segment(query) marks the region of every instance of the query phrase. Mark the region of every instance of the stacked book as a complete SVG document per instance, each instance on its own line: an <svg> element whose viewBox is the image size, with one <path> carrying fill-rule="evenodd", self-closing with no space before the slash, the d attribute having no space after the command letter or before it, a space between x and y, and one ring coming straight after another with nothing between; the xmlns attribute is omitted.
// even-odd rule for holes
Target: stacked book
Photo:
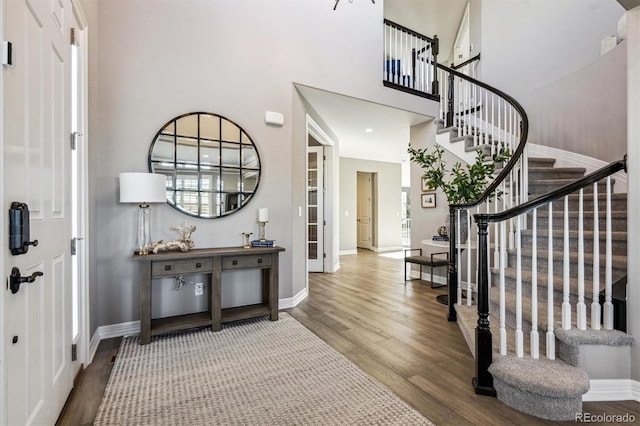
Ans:
<svg viewBox="0 0 640 426"><path fill-rule="evenodd" d="M252 240L251 242L251 246L254 247L274 247L275 245L275 240Z"/></svg>
<svg viewBox="0 0 640 426"><path fill-rule="evenodd" d="M448 236L444 236L434 235L432 239L434 240L432 241L449 241L449 237Z"/></svg>

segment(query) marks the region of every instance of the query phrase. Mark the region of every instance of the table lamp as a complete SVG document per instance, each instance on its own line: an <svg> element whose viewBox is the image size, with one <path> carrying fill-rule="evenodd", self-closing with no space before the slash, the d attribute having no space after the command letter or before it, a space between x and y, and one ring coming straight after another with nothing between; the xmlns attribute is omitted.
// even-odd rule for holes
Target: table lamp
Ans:
<svg viewBox="0 0 640 426"><path fill-rule="evenodd" d="M129 173L120 173L119 177L120 185L120 203L135 203L139 204L139 208L136 254L143 255L149 254L147 248L151 243L150 230L150 203L159 203L166 202L166 180L165 175L149 173L127 172Z"/></svg>

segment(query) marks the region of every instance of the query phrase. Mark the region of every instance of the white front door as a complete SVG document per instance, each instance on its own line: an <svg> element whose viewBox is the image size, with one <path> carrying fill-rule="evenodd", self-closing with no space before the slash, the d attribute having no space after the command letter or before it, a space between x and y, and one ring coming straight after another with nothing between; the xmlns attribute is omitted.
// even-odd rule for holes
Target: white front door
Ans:
<svg viewBox="0 0 640 426"><path fill-rule="evenodd" d="M361 248L370 249L372 248L372 192L371 173L357 172L357 247Z"/></svg>
<svg viewBox="0 0 640 426"><path fill-rule="evenodd" d="M324 272L324 157L323 159L324 150L322 146L308 147L307 154L307 236L308 272Z"/></svg>
<svg viewBox="0 0 640 426"><path fill-rule="evenodd" d="M3 69L3 208L6 213L12 202L25 202L30 208L30 240L38 240L38 246L30 246L26 254L13 255L4 243L4 275L8 276L16 266L23 277L42 272L33 283L23 283L15 295L5 287L3 297L3 389L4 393L3 424L54 424L71 389L72 383L71 356L71 273L70 250L71 225L70 158L70 40L71 0L10 0L5 3L4 38L13 44L13 66ZM6 227L3 240L8 241Z"/></svg>

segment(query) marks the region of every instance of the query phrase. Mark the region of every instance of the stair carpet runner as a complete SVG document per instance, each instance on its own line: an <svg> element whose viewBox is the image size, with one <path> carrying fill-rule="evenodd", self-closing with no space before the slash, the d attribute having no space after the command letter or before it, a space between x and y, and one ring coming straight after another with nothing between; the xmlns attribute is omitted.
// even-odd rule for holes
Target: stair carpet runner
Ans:
<svg viewBox="0 0 640 426"><path fill-rule="evenodd" d="M578 194L571 194L569 200L571 300L573 327L570 331L561 329L561 308L563 286L564 200L554 202L552 214L553 237L554 323L556 359L546 359L547 306L548 206L540 207L537 212L537 273L539 353L541 357L534 359L527 353L521 358L515 356L516 268L511 266L505 270L505 302L508 355L499 356L499 292L497 288L499 281L499 269L493 268L491 272L492 289L490 299L491 325L494 349L493 362L490 368L498 398L507 405L534 416L555 420L575 420L575 414L582 412L582 395L589 390L589 376L578 365L580 344L629 345L633 343L633 337L618 331L580 331L575 328L575 305L578 298L577 269L577 252ZM584 168L554 167L555 159L530 157L528 161L529 169L529 197L532 199L581 178L586 173ZM612 220L613 282L626 274L626 222L627 214L626 194L615 193L612 199ZM531 316L531 287L532 231L525 229L521 231L522 291L522 327L525 351L530 348ZM593 190L585 187L583 201L585 260L584 300L587 307L587 323L589 328L592 297L592 257L590 253L593 240ZM457 304L458 322L472 353L475 354L475 329L478 317L476 307ZM598 184L600 251L604 252L604 224L605 189ZM604 263L600 262L600 290L604 288ZM516 252L508 249L508 265L514 265ZM438 132L456 132L450 128ZM531 211L527 218L530 225L532 216ZM454 138L453 142L466 138ZM471 144L467 136L466 143Z"/></svg>

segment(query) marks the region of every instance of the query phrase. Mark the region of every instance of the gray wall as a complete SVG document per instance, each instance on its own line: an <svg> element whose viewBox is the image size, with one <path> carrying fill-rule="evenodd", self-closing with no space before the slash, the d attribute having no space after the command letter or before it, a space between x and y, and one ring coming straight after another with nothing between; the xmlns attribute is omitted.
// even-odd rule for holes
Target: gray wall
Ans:
<svg viewBox="0 0 640 426"><path fill-rule="evenodd" d="M640 134L640 86L640 6L627 13L628 33L627 45L628 53L628 85L629 89L628 106L628 185L632 188L640 187ZM640 382L640 308L640 262L628 261L628 269L627 302L629 306L627 310L628 332L636 337L636 343L631 349L631 378ZM630 214L628 218L628 253L640 253L640 222L635 214ZM629 191L628 198L628 212L640 212L640 191Z"/></svg>
<svg viewBox="0 0 640 426"><path fill-rule="evenodd" d="M530 119L530 142L576 152L606 161L625 151L626 138L621 128L625 125L624 96L626 85L624 75L625 65L621 55L600 59L600 41L605 37L616 33L617 23L625 10L614 0L483 0L471 2L471 41L474 46L474 55L481 52L480 75L482 80L510 94L523 105ZM607 115L598 115L597 111L607 111ZM603 144L601 136L606 136L607 143Z"/></svg>
<svg viewBox="0 0 640 426"><path fill-rule="evenodd" d="M269 207L268 235L288 250L281 255L280 298L291 298L305 288L304 216L298 216L298 207L304 206L305 106L292 86L295 82L416 112L435 111L434 102L382 87L380 79L382 48L382 3L356 2L335 12L329 2L288 0L261 1L159 0L85 0L90 23L90 94L92 109L90 120L90 164L93 253L90 289L92 317L91 333L99 326L138 320L138 268L129 258L135 243L136 206L118 204L118 175L122 171L147 171L147 152L153 136L160 126L170 119L185 112L206 111L217 113L235 121L254 139L261 157L263 172L259 190L249 205L230 217L213 220L190 219L198 228L193 236L197 247L241 245L243 231L257 232L257 208ZM169 228L184 221L186 217L167 205L154 205L152 209L152 235L154 239L173 239L177 236ZM232 291L223 303L230 305L253 302L256 292L251 288L244 293ZM263 119L266 110L285 113L285 125L279 128L265 125ZM254 280L251 273L239 273L228 279L231 286Z"/></svg>
<svg viewBox="0 0 640 426"><path fill-rule="evenodd" d="M443 225L449 226L449 211L446 196L441 190L436 190L436 208L421 208L421 183L423 171L419 166L411 161L410 170L411 187L410 191L411 205L411 248L423 248L423 254L427 255L433 252L440 252L448 250L426 245L421 241L431 239L437 233L437 229ZM436 128L435 120L418 125L412 127L410 133L410 145L417 149L433 146L435 142ZM447 164L451 165L458 161L455 156L445 151L444 158ZM434 269L434 275L444 275L442 268Z"/></svg>
<svg viewBox="0 0 640 426"><path fill-rule="evenodd" d="M354 251L357 247L357 172L371 172L377 175L375 182L374 195L376 216L373 245L375 250L399 249L402 245L401 230L401 164L397 163L363 160L345 157L340 157L340 198L339 202L340 224L340 251Z"/></svg>

